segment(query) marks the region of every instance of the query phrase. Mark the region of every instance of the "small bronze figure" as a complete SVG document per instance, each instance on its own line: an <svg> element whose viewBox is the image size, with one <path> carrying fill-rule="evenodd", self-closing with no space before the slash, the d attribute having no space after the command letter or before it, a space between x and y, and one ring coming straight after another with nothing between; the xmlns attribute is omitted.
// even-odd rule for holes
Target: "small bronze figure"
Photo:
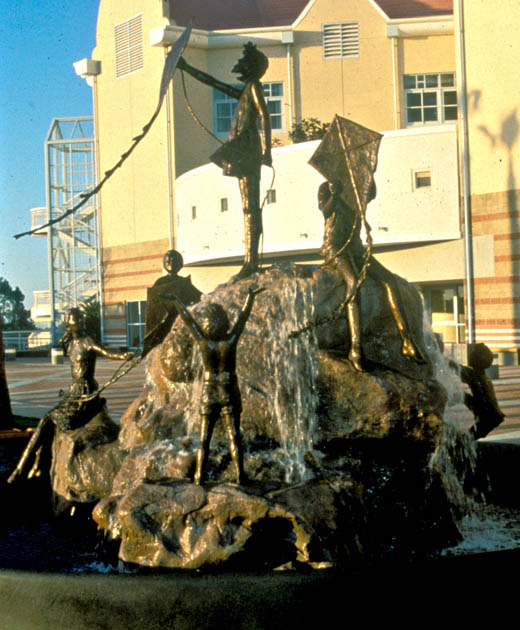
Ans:
<svg viewBox="0 0 520 630"><path fill-rule="evenodd" d="M346 295L351 297L347 303L347 315L351 342L349 354L349 359L357 370L362 371L362 347L360 333L360 319L356 293L358 288L357 283L365 265L367 275L380 282L385 290L387 300L402 341L402 354L421 362L426 361L426 353L421 342L412 339L410 328L406 321L402 307L403 302L395 275L386 268L371 255L366 260L366 251L361 239L361 222L358 214L344 202L340 195L342 187L340 182L331 183L325 182L319 186L318 199L319 207L324 216L325 222L323 243L320 252L325 260L325 265L337 270L343 278L346 288ZM377 193L373 180L367 198L367 203L374 199Z"/></svg>
<svg viewBox="0 0 520 630"><path fill-rule="evenodd" d="M178 251L171 249L164 254L163 261L163 266L168 275L160 277L147 292L145 337L142 354L143 358L154 347L162 342L170 330L178 314L173 300L176 295L185 305L190 305L199 301L202 294L192 283L190 277L184 277L177 275L183 266L183 257Z"/></svg>
<svg viewBox="0 0 520 630"><path fill-rule="evenodd" d="M215 425L221 413L224 417L232 461L235 469L236 482L243 485L246 481L243 464L243 456L240 433L241 399L236 372L236 354L238 341L243 331L252 309L255 297L266 289L254 287L249 289L246 302L231 330L228 317L221 305L213 303L206 307L206 311L199 324L194 319L179 299L175 300L178 311L197 342L201 352L204 372L201 399L201 410L200 445L198 450L194 483L198 485L204 484L211 438Z"/></svg>
<svg viewBox="0 0 520 630"><path fill-rule="evenodd" d="M69 357L73 382L70 387L68 397L76 397L95 392L99 387L94 377L97 354L113 360L128 360L134 355L130 352L120 353L108 351L86 334L84 315L79 308L73 307L66 314L64 320L66 332L60 343L66 348Z"/></svg>
<svg viewBox="0 0 520 630"><path fill-rule="evenodd" d="M243 55L232 70L245 85L241 90L231 85L219 81L212 76L189 65L182 57L177 66L200 81L238 100L238 103L228 140L211 156L211 160L222 168L224 175L238 177L244 216L245 242L245 260L237 279L248 276L258 268L258 252L260 237L262 233L262 221L260 199L260 186L261 164L272 166L271 147L271 122L260 79L268 68L268 58L249 41L244 47ZM258 118L261 122L262 136L258 130Z"/></svg>
<svg viewBox="0 0 520 630"><path fill-rule="evenodd" d="M475 423L470 430L475 439L483 438L503 422L505 415L499 406L493 384L485 370L493 364L493 352L483 343L471 344L468 358L469 366L461 366L461 380L469 386L471 393L465 393L464 401L466 406L471 410L475 417Z"/></svg>

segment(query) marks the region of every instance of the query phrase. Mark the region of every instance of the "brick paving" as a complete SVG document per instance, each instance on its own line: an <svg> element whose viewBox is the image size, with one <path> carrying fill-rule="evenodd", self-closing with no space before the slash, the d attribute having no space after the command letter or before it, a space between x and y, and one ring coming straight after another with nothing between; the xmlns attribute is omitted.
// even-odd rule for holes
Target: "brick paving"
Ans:
<svg viewBox="0 0 520 630"><path fill-rule="evenodd" d="M7 378L13 411L16 415L40 417L59 402L59 389L67 390L71 382L70 367L66 358L63 365L52 365L49 359L17 358L15 362L6 362ZM506 416L505 421L489 435L487 439L511 439L520 440L520 366L505 366L499 368L499 378L493 381L499 402ZM142 392L145 374L144 364L140 364L116 383L103 392L107 400L109 412L114 419L118 420L134 399ZM121 363L101 358L97 360L96 378L100 384L108 380ZM466 425L471 424L471 415L461 406L456 411L460 417L460 422Z"/></svg>

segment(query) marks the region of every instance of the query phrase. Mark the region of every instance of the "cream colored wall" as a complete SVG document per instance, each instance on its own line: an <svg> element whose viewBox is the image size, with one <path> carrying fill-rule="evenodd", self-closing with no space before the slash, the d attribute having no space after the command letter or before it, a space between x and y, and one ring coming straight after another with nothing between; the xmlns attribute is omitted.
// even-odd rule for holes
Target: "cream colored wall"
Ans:
<svg viewBox="0 0 520 630"><path fill-rule="evenodd" d="M458 206L457 154L455 129L453 125L417 128L388 133L382 140L376 174L377 198L369 205L367 213L375 243L381 245L455 239L460 237L460 224ZM175 183L175 199L178 237L177 244L187 263L207 261L235 261L241 259L244 253L242 208L238 187L235 178L223 177L219 168L213 165L206 165L182 175ZM264 167L262 173L262 198L271 185L276 191L276 203L265 204L263 212L264 239L263 251L268 254L283 255L319 251L323 234L323 219L317 207L317 188L324 178L307 163L319 143L315 141L274 149L273 156L276 179L272 185L272 171ZM413 169L429 169L432 177L432 188L413 190ZM220 200L224 196L228 201L228 212L220 212ZM196 219L192 218L192 207L196 207Z"/></svg>
<svg viewBox="0 0 520 630"><path fill-rule="evenodd" d="M386 37L385 21L367 0L353 0L347 4L333 0L321 0L316 2L295 30L295 86L298 96L296 100L296 115L303 117L316 117L326 122L331 120L336 113L378 130L393 128L393 110L392 51L391 40ZM324 59L322 47L322 27L324 23L332 23L358 20L360 24L360 58Z"/></svg>
<svg viewBox="0 0 520 630"><path fill-rule="evenodd" d="M140 134L156 107L165 51L149 46L149 30L167 22L162 16L162 4L160 0L127 0L120 2L101 0L97 28L97 45L93 53L93 58L101 61L101 73L96 80L96 112L99 143L99 165L101 175L116 164L121 154L128 149L134 137ZM117 170L100 193L102 247L109 247L164 238L168 236L168 206L166 152L166 130L165 107L162 111L149 133L122 167ZM138 14L143 14L144 68L130 75L115 79L114 25Z"/></svg>
<svg viewBox="0 0 520 630"><path fill-rule="evenodd" d="M520 3L516 0L501 0L499 6L486 0L466 0L464 4L469 118L471 181L472 194L477 195L499 191L520 189L520 129L518 60L520 56L520 39L517 26L520 22Z"/></svg>

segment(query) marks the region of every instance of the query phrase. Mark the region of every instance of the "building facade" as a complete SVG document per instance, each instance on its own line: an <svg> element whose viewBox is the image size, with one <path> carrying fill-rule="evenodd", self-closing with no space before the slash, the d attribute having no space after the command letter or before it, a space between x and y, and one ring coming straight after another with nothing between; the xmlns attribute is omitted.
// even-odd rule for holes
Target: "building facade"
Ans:
<svg viewBox="0 0 520 630"><path fill-rule="evenodd" d="M393 271L420 285L437 328L449 342L465 338L464 279L466 275L463 229L464 190L463 138L469 138L471 160L467 160L470 181L476 180L467 196L473 208L473 262L477 337L499 347L516 345L515 244L511 209L517 201L515 146L514 80L505 87L508 106L482 87L497 80L478 37L500 44L499 29L486 31L482 11L492 20L498 19L485 2L471 3L451 0L353 0L219 1L187 0L100 0L96 47L92 54L92 72L83 72L93 86L99 175L111 168L139 133L155 107L165 55L192 16L195 24L185 55L188 62L226 82L237 83L231 71L246 41L253 41L269 57L269 67L262 80L273 126L275 179L271 170L263 167L264 227L263 253L266 264L280 258L306 262L318 262L323 220L317 211L316 191L321 179L306 163L315 145L290 145L289 134L293 122L312 117L328 123L336 113L384 134L376 177L379 197L368 208L378 258ZM105 342L115 344L138 343L144 319L146 290L160 274L163 251L174 246L184 254L186 270L200 289L207 292L238 270L243 253L241 208L236 179L224 177L207 159L229 132L234 102L177 71L160 114L144 141L101 191L99 202L104 301ZM461 90L459 4L464 6L467 37L468 133L464 137L460 111ZM487 155L498 151L493 176L488 178ZM500 199L500 210L488 211L493 199ZM512 330L492 337L495 329ZM518 12L512 0L507 3L513 13Z"/></svg>

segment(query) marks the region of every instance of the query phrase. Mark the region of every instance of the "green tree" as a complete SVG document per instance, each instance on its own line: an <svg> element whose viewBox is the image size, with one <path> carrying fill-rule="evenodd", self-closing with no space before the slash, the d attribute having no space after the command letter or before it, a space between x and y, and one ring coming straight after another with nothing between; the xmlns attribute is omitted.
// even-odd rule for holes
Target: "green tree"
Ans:
<svg viewBox="0 0 520 630"><path fill-rule="evenodd" d="M36 327L30 318L30 311L24 308L23 302L25 297L21 290L17 287L13 289L8 281L4 278L0 278L0 316L3 321L3 330L32 330Z"/></svg>
<svg viewBox="0 0 520 630"><path fill-rule="evenodd" d="M316 118L303 118L300 122L294 122L292 129L289 133L289 137L293 143L299 143L308 141L322 139L329 127L331 123L324 123Z"/></svg>

